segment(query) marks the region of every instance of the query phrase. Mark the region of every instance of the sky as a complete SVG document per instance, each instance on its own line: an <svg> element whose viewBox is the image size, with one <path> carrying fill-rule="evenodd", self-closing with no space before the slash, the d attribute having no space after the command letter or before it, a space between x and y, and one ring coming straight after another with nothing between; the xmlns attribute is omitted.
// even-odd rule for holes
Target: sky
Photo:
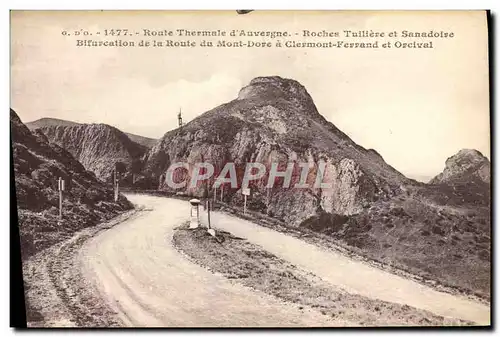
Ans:
<svg viewBox="0 0 500 337"><path fill-rule="evenodd" d="M321 114L363 147L376 149L388 163L409 177L425 181L442 171L446 159L463 148L473 148L490 157L487 26L484 12L268 12L255 11L249 14L237 15L235 11L191 12L15 12L11 13L11 106L26 123L46 116L86 123L106 123L130 133L157 138L177 126L177 113L180 107L186 122L215 107L236 98L240 89L254 77L276 75L297 80L306 87ZM124 27L130 31L187 29L198 30L234 29L286 31L301 34L302 30L319 31L367 30L382 31L445 31L454 33L454 38L434 39L434 49L421 49L253 48L76 48L75 37L62 36L62 31L85 29L93 31ZM130 37L137 43L142 37Z"/></svg>

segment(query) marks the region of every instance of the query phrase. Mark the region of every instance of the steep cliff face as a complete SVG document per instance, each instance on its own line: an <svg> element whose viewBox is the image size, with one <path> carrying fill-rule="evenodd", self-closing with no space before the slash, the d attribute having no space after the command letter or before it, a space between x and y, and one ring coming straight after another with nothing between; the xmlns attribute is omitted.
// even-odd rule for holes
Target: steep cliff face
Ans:
<svg viewBox="0 0 500 337"><path fill-rule="evenodd" d="M462 149L456 154L446 160L444 171L430 181L431 184L450 183L470 182L475 180L489 184L490 182L490 163L488 159L482 155L479 151L470 149Z"/></svg>
<svg viewBox="0 0 500 337"><path fill-rule="evenodd" d="M101 182L69 153L54 143L49 143L47 137L40 131L31 132L21 121L17 114L11 108L10 113L13 159L16 192L22 253L26 257L44 248L69 236L76 230L95 224L133 207L125 197L121 196L115 203L113 191ZM58 207L59 203L58 180L59 176L65 180L65 186L63 206L63 219L58 218L59 212Z"/></svg>
<svg viewBox="0 0 500 337"><path fill-rule="evenodd" d="M34 122L31 127L36 130L41 131L51 143L57 144L69 152L87 169L95 173L98 178L104 181L108 181L111 177L116 162L121 162L125 164L129 173L138 173L140 165L140 158L145 152L147 148L131 140L126 134L111 126L104 124L94 124L38 123Z"/></svg>
<svg viewBox="0 0 500 337"><path fill-rule="evenodd" d="M29 122L25 124L29 129L33 131L40 128L54 126L75 126L82 125L81 123L65 120L54 118L42 118L35 121ZM134 142L147 148L151 148L157 141L157 139L142 136L130 133L125 132L126 135Z"/></svg>
<svg viewBox="0 0 500 337"><path fill-rule="evenodd" d="M344 214L357 214L373 201L390 197L400 192L400 186L409 182L404 176L391 167L374 150L367 150L356 144L346 135L320 115L311 97L305 88L296 81L275 76L255 78L241 90L236 99L206 112L181 128L168 132L144 157L144 171L152 177L153 188L169 189L162 176L172 163L183 162L193 165L198 162L208 162L214 165L216 176L228 161L236 163L239 182L246 162L263 163L268 169L273 162L285 166L290 162L297 164L294 170L294 182L300 175L297 163L309 163L311 169L308 178L310 188L300 189L276 187L266 190L267 176L253 184L250 207L298 225L304 220L322 210L333 213ZM323 181L332 184L332 189L313 188L313 184L320 162L328 163ZM227 202L242 203L240 190L224 185L224 197ZM201 196L204 188L196 187L182 190L189 194ZM214 180L208 183L209 190Z"/></svg>

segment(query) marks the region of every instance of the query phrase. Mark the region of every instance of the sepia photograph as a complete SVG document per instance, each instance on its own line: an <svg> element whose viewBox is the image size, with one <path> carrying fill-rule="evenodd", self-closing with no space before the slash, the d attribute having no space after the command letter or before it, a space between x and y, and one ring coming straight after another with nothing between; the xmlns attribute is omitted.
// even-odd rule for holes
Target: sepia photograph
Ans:
<svg viewBox="0 0 500 337"><path fill-rule="evenodd" d="M27 328L294 328L491 327L492 255L490 80L489 12L484 10L440 11L158 10L114 11L10 10L10 74L11 212L11 251L21 256L18 266L24 297L15 299L25 310Z"/></svg>

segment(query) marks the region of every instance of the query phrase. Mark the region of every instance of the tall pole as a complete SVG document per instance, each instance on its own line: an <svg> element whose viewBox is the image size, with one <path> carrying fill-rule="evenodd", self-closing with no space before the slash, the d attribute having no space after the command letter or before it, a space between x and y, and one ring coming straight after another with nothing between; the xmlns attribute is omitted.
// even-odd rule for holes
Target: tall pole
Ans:
<svg viewBox="0 0 500 337"><path fill-rule="evenodd" d="M246 214L246 208L247 200L247 196L245 193L244 198L244 214Z"/></svg>
<svg viewBox="0 0 500 337"><path fill-rule="evenodd" d="M181 108L179 109L178 118L178 125L180 129L183 125L182 117Z"/></svg>
<svg viewBox="0 0 500 337"><path fill-rule="evenodd" d="M116 189L116 194L115 199L116 203L118 201L119 193L119 182L118 175L117 173Z"/></svg>
<svg viewBox="0 0 500 337"><path fill-rule="evenodd" d="M62 210L63 192L63 181L61 177L60 176L58 180L59 198L59 218L62 219Z"/></svg>
<svg viewBox="0 0 500 337"><path fill-rule="evenodd" d="M221 194L220 201L223 202L223 193L224 191L222 183L221 186Z"/></svg>
<svg viewBox="0 0 500 337"><path fill-rule="evenodd" d="M114 201L117 202L118 200L119 193L118 188L118 180L116 167L113 171L113 176L114 194Z"/></svg>
<svg viewBox="0 0 500 337"><path fill-rule="evenodd" d="M211 221L210 216L211 206L211 202L212 201L208 200L207 207L208 223L208 229L211 229Z"/></svg>
<svg viewBox="0 0 500 337"><path fill-rule="evenodd" d="M216 202L216 201L217 191L216 193L217 189L214 185L213 189L214 191L214 202Z"/></svg>
<svg viewBox="0 0 500 337"><path fill-rule="evenodd" d="M268 213L269 212L270 198L270 191L271 191L269 187L267 190L267 203L266 208Z"/></svg>

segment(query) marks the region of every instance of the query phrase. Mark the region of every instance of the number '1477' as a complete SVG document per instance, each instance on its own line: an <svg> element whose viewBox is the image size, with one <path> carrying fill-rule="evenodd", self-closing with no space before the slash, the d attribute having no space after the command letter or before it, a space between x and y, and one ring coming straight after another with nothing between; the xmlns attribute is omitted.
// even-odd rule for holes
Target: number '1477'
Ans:
<svg viewBox="0 0 500 337"><path fill-rule="evenodd" d="M109 36L115 36L128 35L128 29L105 29L104 31L104 35Z"/></svg>

